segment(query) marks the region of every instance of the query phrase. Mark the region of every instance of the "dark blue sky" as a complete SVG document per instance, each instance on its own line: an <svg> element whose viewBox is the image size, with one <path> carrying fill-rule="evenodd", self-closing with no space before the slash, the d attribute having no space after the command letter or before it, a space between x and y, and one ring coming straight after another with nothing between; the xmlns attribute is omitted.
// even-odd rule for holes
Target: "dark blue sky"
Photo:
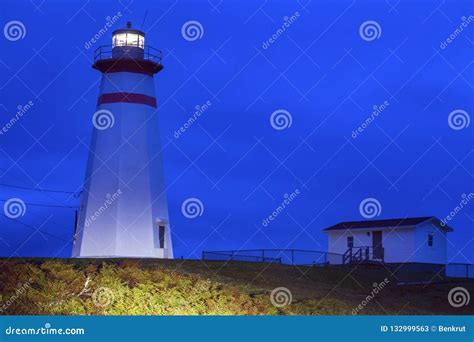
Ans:
<svg viewBox="0 0 474 342"><path fill-rule="evenodd" d="M82 185L100 74L91 68L94 49L111 43L111 30L123 27L128 19L139 27L146 11L146 44L163 50L165 69L155 77L162 136L165 152L165 166L175 256L198 257L203 250L293 247L326 250L326 236L320 230L343 220L362 220L358 205L366 198L376 198L381 204L380 218L427 216L445 217L462 201L462 195L474 192L472 177L474 172L473 125L455 130L448 123L449 114L458 109L465 118L473 114L473 21L465 25L462 32L454 33L474 11L472 1L260 1L99 1L3 0L0 5L1 28L14 19L23 23L27 34L13 42L0 35L0 127L13 118L18 106L33 101L33 106L0 137L0 183L78 192ZM0 186L0 199L19 198L28 204L25 215L14 221L0 215L0 255L69 256L74 218L74 209L32 206L27 203L76 206L79 199L67 194L37 192ZM469 203L449 222L455 231L449 235L449 257L460 262L474 262L473 237L474 203ZM182 216L181 203L192 196L202 200L204 213L193 220ZM184 22L196 20L204 27L202 39L187 41L180 32ZM291 113L291 128L275 130L270 123L271 114L281 108ZM280 215L264 228L261 222L281 204L284 196L298 189L300 193ZM173 134L193 114L196 104L213 103L178 139ZM380 26L379 38L363 40L358 30L365 21L374 21ZM88 50L85 45L118 11L123 17ZM390 104L354 139L351 133L372 115L373 107L386 103ZM276 33L286 19L299 12L282 34ZM275 34L277 39L264 49L262 44ZM440 44L453 34L454 40L441 48Z"/></svg>

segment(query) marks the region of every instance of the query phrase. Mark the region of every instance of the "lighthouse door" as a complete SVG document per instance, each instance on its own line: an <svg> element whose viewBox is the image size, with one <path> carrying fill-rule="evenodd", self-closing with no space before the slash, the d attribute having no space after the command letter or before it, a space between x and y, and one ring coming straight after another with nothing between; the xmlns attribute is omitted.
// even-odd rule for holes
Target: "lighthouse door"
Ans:
<svg viewBox="0 0 474 342"><path fill-rule="evenodd" d="M154 235L154 244L155 248L165 249L165 244L166 238L165 240L166 228L166 223L162 222L157 222L157 225L153 235Z"/></svg>
<svg viewBox="0 0 474 342"><path fill-rule="evenodd" d="M165 234L165 226L163 225L159 225L159 248L164 248Z"/></svg>

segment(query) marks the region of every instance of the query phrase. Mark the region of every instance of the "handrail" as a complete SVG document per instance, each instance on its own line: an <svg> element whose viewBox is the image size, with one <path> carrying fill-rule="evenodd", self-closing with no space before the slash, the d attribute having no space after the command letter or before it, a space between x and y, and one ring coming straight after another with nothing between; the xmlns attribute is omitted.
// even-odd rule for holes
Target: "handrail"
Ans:
<svg viewBox="0 0 474 342"><path fill-rule="evenodd" d="M474 264L464 263L447 263L444 267L447 277L460 278L470 279L474 278L474 274L473 272L474 268ZM455 270L459 267L464 268L464 272L462 272L459 274L460 272L454 272L454 275L453 272L453 266Z"/></svg>
<svg viewBox="0 0 474 342"><path fill-rule="evenodd" d="M347 249L347 250L343 255L343 264L351 263L354 261L366 261L380 259L374 257L374 251L376 247L370 246L354 246L356 247L351 247ZM384 247L378 247L381 251L381 261L384 262Z"/></svg>
<svg viewBox="0 0 474 342"><path fill-rule="evenodd" d="M217 258L236 259L240 257L250 259L257 261L264 260L262 261L270 260L281 263L295 265L312 264L310 265L329 264L331 263L340 264L344 255L335 253L330 253L323 251L296 249L249 249L247 250L231 250L209 251L202 251L202 260Z"/></svg>
<svg viewBox="0 0 474 342"><path fill-rule="evenodd" d="M355 256L356 260L357 260L361 261L362 259L362 248L359 248L357 252L356 251Z"/></svg>
<svg viewBox="0 0 474 342"><path fill-rule="evenodd" d="M149 60L154 62L158 64L162 64L162 51L157 49L150 46L146 46L142 49L134 46L129 46L134 49L128 50L126 55L119 57L122 58L133 58ZM101 60L109 59L113 59L113 45L102 45L97 48L94 52L94 63Z"/></svg>
<svg viewBox="0 0 474 342"><path fill-rule="evenodd" d="M352 261L352 248L349 248L343 255L343 264L346 264L347 259L349 259L349 263L353 262Z"/></svg>
<svg viewBox="0 0 474 342"><path fill-rule="evenodd" d="M217 255L226 257L231 261L241 261L243 260L238 260L239 258L244 259L251 259L251 261L256 260L256 261L280 263L281 265L281 258L264 257L258 256L247 255L237 254L228 254L217 252L207 251L203 251L202 253L202 257L203 261L206 254L210 254Z"/></svg>
<svg viewBox="0 0 474 342"><path fill-rule="evenodd" d="M246 250L235 250L215 251L206 251L204 252L215 253L230 253L235 252L233 253L250 252L263 252L261 251L270 252L292 252L290 251L298 252L319 253L323 253L331 255L335 255L342 256L343 254L329 252L313 250L299 249L248 249Z"/></svg>

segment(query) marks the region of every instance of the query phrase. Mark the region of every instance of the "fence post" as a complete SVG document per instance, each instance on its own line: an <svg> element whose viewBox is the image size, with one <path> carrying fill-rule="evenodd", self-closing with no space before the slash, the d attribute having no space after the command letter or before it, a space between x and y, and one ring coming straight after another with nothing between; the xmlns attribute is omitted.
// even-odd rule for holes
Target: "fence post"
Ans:
<svg viewBox="0 0 474 342"><path fill-rule="evenodd" d="M293 266L294 264L294 251L295 250L291 249L291 262Z"/></svg>
<svg viewBox="0 0 474 342"><path fill-rule="evenodd" d="M262 262L265 262L265 251L266 250L262 249Z"/></svg>

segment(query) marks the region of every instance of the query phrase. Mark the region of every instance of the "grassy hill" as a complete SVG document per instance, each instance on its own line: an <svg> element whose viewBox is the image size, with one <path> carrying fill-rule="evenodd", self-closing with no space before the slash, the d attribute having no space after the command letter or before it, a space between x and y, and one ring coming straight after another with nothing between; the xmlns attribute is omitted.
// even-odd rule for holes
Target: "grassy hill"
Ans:
<svg viewBox="0 0 474 342"><path fill-rule="evenodd" d="M450 306L447 299L448 291L459 283L396 286L396 279L380 269L303 267L276 264L187 260L132 260L0 259L0 314L59 315L308 315L395 314L470 314L474 312L472 303L459 309ZM474 283L468 282L461 285L473 293ZM375 287L380 290L374 294ZM381 283L387 284L380 288Z"/></svg>

